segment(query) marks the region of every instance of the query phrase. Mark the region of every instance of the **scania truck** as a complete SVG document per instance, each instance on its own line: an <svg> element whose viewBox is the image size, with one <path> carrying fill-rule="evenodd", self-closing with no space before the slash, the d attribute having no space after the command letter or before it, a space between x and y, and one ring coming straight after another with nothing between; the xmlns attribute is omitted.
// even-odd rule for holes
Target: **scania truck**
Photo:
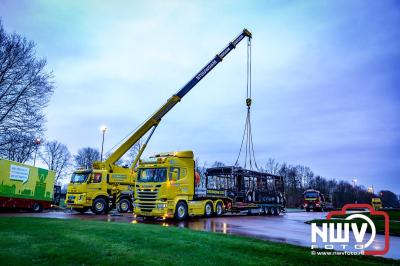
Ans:
<svg viewBox="0 0 400 266"><path fill-rule="evenodd" d="M133 198L133 189L135 185L137 174L135 170L136 165L152 135L164 116L199 82L235 48L246 37L250 39L253 35L245 28L241 33L220 52L187 83L152 115L139 126L105 161L99 162L94 162L91 169L79 169L73 173L72 177L67 189L66 202L67 207L72 208L82 213L90 209L96 214L100 214L105 213L115 206L121 212L125 212L131 209ZM147 134L147 137L143 145L130 168L125 168L117 165L116 162L136 143Z"/></svg>
<svg viewBox="0 0 400 266"><path fill-rule="evenodd" d="M239 213L243 212L248 214L257 213L278 215L285 210L285 199L283 177L249 170L238 167L223 167L209 168L203 176L196 172L193 151L179 151L173 152L161 153L147 159L140 160L137 181L135 185L135 193L134 212L136 216L143 217L175 218L177 220L183 220L190 216L221 216L224 212Z"/></svg>
<svg viewBox="0 0 400 266"><path fill-rule="evenodd" d="M53 200L53 196L55 176L55 172L45 169L21 163L3 159L0 159L0 208L27 209L37 212L50 208Z"/></svg>

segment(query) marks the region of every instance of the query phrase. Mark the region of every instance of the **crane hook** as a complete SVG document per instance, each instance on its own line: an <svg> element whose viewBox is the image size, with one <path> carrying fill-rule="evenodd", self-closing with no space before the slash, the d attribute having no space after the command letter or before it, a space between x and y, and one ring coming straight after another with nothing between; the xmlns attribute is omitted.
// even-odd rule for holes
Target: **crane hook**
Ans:
<svg viewBox="0 0 400 266"><path fill-rule="evenodd" d="M247 108L248 106L250 108L252 101L252 99L251 98L247 98L246 101Z"/></svg>

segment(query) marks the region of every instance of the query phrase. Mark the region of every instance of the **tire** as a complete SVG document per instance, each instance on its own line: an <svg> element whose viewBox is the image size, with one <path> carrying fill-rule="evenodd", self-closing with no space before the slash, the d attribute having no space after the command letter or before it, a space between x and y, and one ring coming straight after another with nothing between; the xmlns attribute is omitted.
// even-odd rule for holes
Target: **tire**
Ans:
<svg viewBox="0 0 400 266"><path fill-rule="evenodd" d="M188 209L186 203L182 201L180 201L176 206L174 217L177 220L181 221L186 219L188 215Z"/></svg>
<svg viewBox="0 0 400 266"><path fill-rule="evenodd" d="M306 212L310 212L310 208L306 208Z"/></svg>
<svg viewBox="0 0 400 266"><path fill-rule="evenodd" d="M266 214L268 215L272 215L272 211L271 207L266 207Z"/></svg>
<svg viewBox="0 0 400 266"><path fill-rule="evenodd" d="M90 208L85 207L83 208L75 208L73 209L81 214L83 214Z"/></svg>
<svg viewBox="0 0 400 266"><path fill-rule="evenodd" d="M223 206L221 202L218 202L216 205L215 215L218 216L216 217L222 216L223 212L224 212L223 210Z"/></svg>
<svg viewBox="0 0 400 266"><path fill-rule="evenodd" d="M35 202L32 207L32 211L35 212L42 212L43 210L43 208L41 204L37 202Z"/></svg>
<svg viewBox="0 0 400 266"><path fill-rule="evenodd" d="M213 213L213 207L211 202L207 202L205 205L204 209L204 213L205 217L211 217Z"/></svg>
<svg viewBox="0 0 400 266"><path fill-rule="evenodd" d="M105 199L103 198L98 198L96 199L95 199L91 208L92 212L98 215L107 212L107 203Z"/></svg>
<svg viewBox="0 0 400 266"><path fill-rule="evenodd" d="M130 200L125 198L124 198L120 200L117 207L118 211L118 212L123 213L125 213L132 209L132 205Z"/></svg>
<svg viewBox="0 0 400 266"><path fill-rule="evenodd" d="M274 207L273 210L273 215L278 216L280 213L280 208L278 207Z"/></svg>

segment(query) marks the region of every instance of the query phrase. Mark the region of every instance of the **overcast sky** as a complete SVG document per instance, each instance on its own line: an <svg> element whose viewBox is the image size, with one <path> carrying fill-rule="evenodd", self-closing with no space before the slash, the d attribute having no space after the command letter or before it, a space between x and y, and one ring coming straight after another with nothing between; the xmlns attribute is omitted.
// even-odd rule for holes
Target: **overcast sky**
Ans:
<svg viewBox="0 0 400 266"><path fill-rule="evenodd" d="M310 166L316 174L340 180L358 179L359 184L366 186L374 185L375 189L390 189L400 193L400 5L398 1L148 1L38 1L14 1L0 0L0 14L5 30L17 32L36 42L38 55L48 59L48 69L53 71L56 90L47 109L47 140L55 139L67 144L72 153L85 146L101 148L100 125L105 124L109 129L106 136L105 151L109 150L175 93L217 53L245 27L253 32L253 128L256 156L259 165L264 165L269 157L278 161ZM162 121L145 152L146 156L159 152L192 149L201 160L211 163L217 160L233 165L239 149L245 119L246 45L244 41L184 98Z"/></svg>

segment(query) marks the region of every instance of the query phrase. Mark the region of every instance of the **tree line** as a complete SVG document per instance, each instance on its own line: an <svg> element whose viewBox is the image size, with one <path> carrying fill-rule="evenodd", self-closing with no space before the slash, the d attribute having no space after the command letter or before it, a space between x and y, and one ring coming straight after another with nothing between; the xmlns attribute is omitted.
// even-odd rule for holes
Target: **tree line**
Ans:
<svg viewBox="0 0 400 266"><path fill-rule="evenodd" d="M384 206L387 207L400 208L399 197L393 192L389 190L382 190L377 193L368 190L365 186L352 182L323 177L314 173L310 167L301 165L293 165L286 163L280 163L270 157L265 165L258 170L262 172L283 176L285 185L285 192L288 207L298 207L302 204L304 191L308 189L313 189L318 190L326 196L326 198L332 202L335 208L340 208L344 205L350 203L364 203L371 204L371 197L380 197ZM201 163L199 159L196 159L197 171L204 172L207 167L207 163ZM217 161L210 165L213 167L218 167L226 165L222 162Z"/></svg>

